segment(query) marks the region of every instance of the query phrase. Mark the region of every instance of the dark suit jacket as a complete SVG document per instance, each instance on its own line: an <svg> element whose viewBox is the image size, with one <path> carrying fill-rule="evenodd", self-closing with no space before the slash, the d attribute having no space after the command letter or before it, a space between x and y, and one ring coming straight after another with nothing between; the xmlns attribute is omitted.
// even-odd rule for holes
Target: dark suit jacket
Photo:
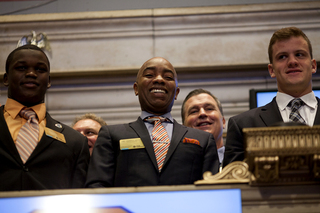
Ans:
<svg viewBox="0 0 320 213"><path fill-rule="evenodd" d="M166 158L161 172L159 173L152 143L147 129L140 116L137 121L127 124L107 126L103 126L101 129L93 151L89 167L86 185L87 187L134 186L167 185L190 184L197 180L202 179L203 172L210 171L214 174L218 172L219 167L219 163L215 141L212 134L199 130L186 127L181 125L174 121L172 138ZM141 138L145 148L138 149L124 150L119 150L119 140L128 138ZM192 143L183 143L184 138L196 139L200 142L200 146Z"/></svg>
<svg viewBox="0 0 320 213"><path fill-rule="evenodd" d="M46 115L47 127L63 134L66 140L66 144L60 141L49 137L44 133L40 141L31 155L24 165L23 164L10 133L3 115L3 105L0 109L0 191L25 190L57 189L72 188L79 188L84 187L85 179L90 156L86 137L69 127L52 119L48 112Z"/></svg>
<svg viewBox="0 0 320 213"><path fill-rule="evenodd" d="M228 124L228 125L225 154L224 153L223 167L234 161L243 161L245 157L244 154L244 145L242 128L259 127L267 127L272 125L278 122L283 122L275 97L271 102L264 106L247 111L236 116L230 118ZM317 97L318 104L318 108L315 119L314 126L320 124L320 117L319 100Z"/></svg>

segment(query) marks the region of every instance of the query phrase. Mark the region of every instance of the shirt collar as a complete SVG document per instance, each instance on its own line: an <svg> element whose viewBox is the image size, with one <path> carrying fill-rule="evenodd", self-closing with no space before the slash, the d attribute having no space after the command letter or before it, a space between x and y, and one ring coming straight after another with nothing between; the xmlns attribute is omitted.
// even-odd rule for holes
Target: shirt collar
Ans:
<svg viewBox="0 0 320 213"><path fill-rule="evenodd" d="M140 119L141 118L143 120L148 117L153 116L158 116L160 115L155 115L147 112L145 111L141 111ZM173 119L170 112L166 113L162 115L159 116L169 119L171 122L172 123L173 123Z"/></svg>
<svg viewBox="0 0 320 213"><path fill-rule="evenodd" d="M25 106L18 102L10 98L7 98L6 105L5 103L4 110L13 118L11 119L16 119L17 116L21 110L21 109L25 107ZM39 123L43 120L44 120L46 112L46 108L45 103L40 103L42 104L34 105L36 106L28 107L33 109L37 115L39 122Z"/></svg>
<svg viewBox="0 0 320 213"><path fill-rule="evenodd" d="M285 93L277 92L276 99L278 106L280 110L284 110L292 99L296 98ZM303 100L306 105L313 109L316 109L317 105L317 100L315 96L313 91L299 98L302 100Z"/></svg>

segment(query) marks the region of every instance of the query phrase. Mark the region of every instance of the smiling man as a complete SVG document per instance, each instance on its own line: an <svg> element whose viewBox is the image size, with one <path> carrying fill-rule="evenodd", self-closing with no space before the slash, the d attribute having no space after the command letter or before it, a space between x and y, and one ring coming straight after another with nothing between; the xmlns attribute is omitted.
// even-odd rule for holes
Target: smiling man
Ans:
<svg viewBox="0 0 320 213"><path fill-rule="evenodd" d="M69 127L53 119L46 110L46 106L44 102L46 91L51 86L50 75L50 63L45 53L39 47L32 45L24 45L12 51L7 58L4 77L4 85L8 87L8 98L5 105L0 108L0 191L10 191L52 189L83 188L84 186L90 156L86 138L76 131Z"/></svg>
<svg viewBox="0 0 320 213"><path fill-rule="evenodd" d="M265 127L273 125L279 122L299 122L311 126L320 124L319 103L319 99L314 94L312 90L312 75L317 71L317 65L312 53L312 47L309 39L301 30L295 27L291 27L281 29L275 32L270 40L268 51L270 64L268 65L269 75L277 80L278 92L275 98L267 105L254 109L248 111L229 119L226 143L226 147L223 165L224 167L231 162L244 160L244 149L242 129L250 127Z"/></svg>
<svg viewBox="0 0 320 213"><path fill-rule="evenodd" d="M195 89L188 94L183 102L181 110L181 115L183 124L189 127L205 131L211 133L214 137L217 147L220 165L223 159L225 149L223 139L223 130L225 127L225 119L223 115L222 107L220 101L213 95L209 91L202 89Z"/></svg>
<svg viewBox="0 0 320 213"><path fill-rule="evenodd" d="M90 162L86 186L89 187L106 187L168 185L191 184L197 180L202 179L202 175L205 171L209 171L214 174L218 172L219 165L216 146L213 136L206 132L186 127L179 124L172 118L171 111L173 104L179 93L179 89L177 81L177 74L170 62L163 58L159 57L155 57L144 63L138 72L136 81L133 86L135 94L138 96L142 112L139 118L135 121L127 124L103 126L100 131Z"/></svg>

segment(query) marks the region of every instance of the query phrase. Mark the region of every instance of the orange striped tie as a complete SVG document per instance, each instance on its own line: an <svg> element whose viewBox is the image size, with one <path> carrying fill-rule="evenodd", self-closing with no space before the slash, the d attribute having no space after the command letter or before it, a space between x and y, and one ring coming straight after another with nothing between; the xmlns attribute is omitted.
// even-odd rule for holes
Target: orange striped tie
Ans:
<svg viewBox="0 0 320 213"><path fill-rule="evenodd" d="M19 115L27 120L27 121L21 128L18 134L16 142L16 146L22 160L24 164L25 163L35 148L38 142L39 132L39 124L35 113L32 109L28 108L25 108L20 111Z"/></svg>
<svg viewBox="0 0 320 213"><path fill-rule="evenodd" d="M160 173L163 166L163 163L165 159L170 143L170 140L168 135L167 132L163 126L161 122L166 120L165 118L159 117L151 117L147 119L149 123L154 123L154 126L152 132L152 140L155 154L158 166L159 171Z"/></svg>

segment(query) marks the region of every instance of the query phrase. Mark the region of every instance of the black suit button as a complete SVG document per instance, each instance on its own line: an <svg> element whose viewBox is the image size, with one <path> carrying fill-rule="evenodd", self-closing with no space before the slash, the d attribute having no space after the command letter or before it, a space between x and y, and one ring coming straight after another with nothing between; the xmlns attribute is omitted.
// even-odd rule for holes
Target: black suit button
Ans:
<svg viewBox="0 0 320 213"><path fill-rule="evenodd" d="M23 170L26 172L28 172L28 167L24 166L23 165Z"/></svg>

